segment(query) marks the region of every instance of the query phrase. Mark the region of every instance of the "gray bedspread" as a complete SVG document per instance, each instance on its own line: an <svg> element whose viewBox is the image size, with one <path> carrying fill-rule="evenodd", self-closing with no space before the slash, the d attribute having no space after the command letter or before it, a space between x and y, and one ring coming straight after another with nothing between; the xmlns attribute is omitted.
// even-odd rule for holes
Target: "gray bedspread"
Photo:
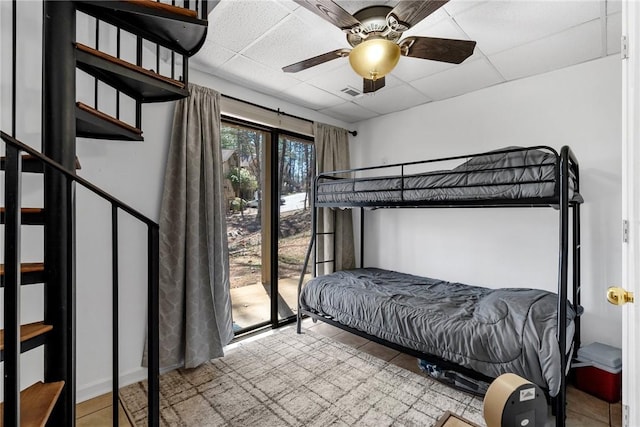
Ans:
<svg viewBox="0 0 640 427"><path fill-rule="evenodd" d="M531 289L491 289L447 282L379 269L368 268L337 272L312 279L303 289L300 298L302 308L328 316L343 324L391 342L445 359L492 377L509 372L515 373L549 390L553 397L559 392L561 374L559 348L556 337L557 295L546 291ZM574 311L568 307L568 343L573 335Z"/></svg>
<svg viewBox="0 0 640 427"><path fill-rule="evenodd" d="M554 197L556 180L556 154L547 151L528 149L517 151L495 154L490 153L474 157L453 169L398 176L366 177L345 178L334 180L321 180L318 184L316 194L319 203L407 202L416 201L465 201L507 199L533 199ZM573 192L574 180L571 176L570 185L570 199L581 202L581 197Z"/></svg>

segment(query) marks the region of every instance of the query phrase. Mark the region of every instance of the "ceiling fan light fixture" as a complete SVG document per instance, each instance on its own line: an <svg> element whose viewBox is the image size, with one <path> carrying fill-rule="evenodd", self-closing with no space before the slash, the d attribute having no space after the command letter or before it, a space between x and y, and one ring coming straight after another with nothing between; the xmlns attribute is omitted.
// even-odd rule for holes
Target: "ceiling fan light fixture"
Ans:
<svg viewBox="0 0 640 427"><path fill-rule="evenodd" d="M365 79L376 80L383 77L392 71L397 64L401 55L401 50L397 43L384 39L379 38L364 41L358 45L350 52L349 57L350 64L354 71Z"/></svg>

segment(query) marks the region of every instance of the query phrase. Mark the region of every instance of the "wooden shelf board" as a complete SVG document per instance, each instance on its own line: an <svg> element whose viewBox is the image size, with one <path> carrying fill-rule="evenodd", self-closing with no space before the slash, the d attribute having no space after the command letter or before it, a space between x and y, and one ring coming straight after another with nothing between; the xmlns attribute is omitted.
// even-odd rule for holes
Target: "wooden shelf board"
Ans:
<svg viewBox="0 0 640 427"><path fill-rule="evenodd" d="M163 102L181 99L189 95L183 82L156 73L82 44L76 43L76 59L78 68L131 97L141 102Z"/></svg>
<svg viewBox="0 0 640 427"><path fill-rule="evenodd" d="M117 119L80 102L76 102L76 132L78 137L115 140L142 141L143 139L141 130L134 127Z"/></svg>
<svg viewBox="0 0 640 427"><path fill-rule="evenodd" d="M189 9L180 7L166 3L158 2L154 0L124 0L130 3L134 3L145 7L152 8L165 11L173 14L180 15L191 18L197 18L197 11Z"/></svg>
<svg viewBox="0 0 640 427"><path fill-rule="evenodd" d="M24 225L42 225L44 221L44 208L21 208L21 223ZM4 207L0 207L0 224L5 224L5 219L6 210Z"/></svg>
<svg viewBox="0 0 640 427"><path fill-rule="evenodd" d="M44 283L45 271L44 263L39 263L22 263L20 271L21 275L20 282L23 285L39 283ZM4 287L5 268L4 264L0 264L0 286Z"/></svg>
<svg viewBox="0 0 640 427"><path fill-rule="evenodd" d="M40 427L45 425L64 386L64 380L57 382L49 383L37 382L20 393L20 407L21 427ZM0 422L3 418L4 412L4 404L0 404Z"/></svg>
<svg viewBox="0 0 640 427"><path fill-rule="evenodd" d="M37 159L31 155L22 155L22 172L39 173L43 173L44 169L44 165ZM0 170L5 170L5 161L6 157L2 156L4 157L0 157ZM80 171L81 166L77 157L76 156L75 163L75 169Z"/></svg>
<svg viewBox="0 0 640 427"><path fill-rule="evenodd" d="M54 328L50 325L47 325L42 322L36 322L28 324L21 325L20 330L20 342L24 342L28 340L44 334ZM0 350L4 350L4 330L0 330Z"/></svg>
<svg viewBox="0 0 640 427"><path fill-rule="evenodd" d="M21 266L21 273L28 273L43 272L44 270L44 263L22 263ZM5 268L4 270L4 264L0 264L0 276L4 275Z"/></svg>
<svg viewBox="0 0 640 427"><path fill-rule="evenodd" d="M198 19L195 13L190 10L161 3L143 0L114 1L94 0L76 1L77 8L81 11L158 44L184 55L192 56L201 48L206 38L209 23L205 20Z"/></svg>

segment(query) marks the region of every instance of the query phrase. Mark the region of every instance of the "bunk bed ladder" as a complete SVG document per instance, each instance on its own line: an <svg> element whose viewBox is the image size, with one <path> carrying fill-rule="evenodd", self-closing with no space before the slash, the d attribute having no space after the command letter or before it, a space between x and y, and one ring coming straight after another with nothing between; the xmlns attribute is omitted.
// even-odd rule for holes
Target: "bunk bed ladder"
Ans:
<svg viewBox="0 0 640 427"><path fill-rule="evenodd" d="M317 253L321 250L325 250L325 242L323 242L322 247L317 250L314 262L313 275L314 277L317 276L317 269L319 265L326 266L328 263L333 265L332 271L335 271L336 238L336 232L335 227L337 214L335 209L331 209L331 215L334 217L332 222L334 226L333 230L327 231L317 232L317 215L315 215L315 220L313 228L315 229L315 236L332 236L331 241L331 250L332 258L328 259L324 259L324 254ZM320 210L320 214L324 214L324 212ZM325 270L324 266L322 270Z"/></svg>
<svg viewBox="0 0 640 427"><path fill-rule="evenodd" d="M296 317L297 322L296 330L299 335L301 332L301 325L302 319L300 299L299 299L304 281L305 275L315 247L316 249L313 264L312 277L317 277L317 265L324 265L329 263L333 263L335 271L335 256L336 250L335 228L331 231L318 232L318 219L319 209L316 205L315 190L317 183L318 177L316 176L313 181L313 185L311 191L311 223L312 227L311 234L311 238L307 249L298 283L297 294L298 295ZM317 236L333 236L332 252L334 259L318 261L319 256L317 248ZM332 209L334 228L336 221L336 211Z"/></svg>

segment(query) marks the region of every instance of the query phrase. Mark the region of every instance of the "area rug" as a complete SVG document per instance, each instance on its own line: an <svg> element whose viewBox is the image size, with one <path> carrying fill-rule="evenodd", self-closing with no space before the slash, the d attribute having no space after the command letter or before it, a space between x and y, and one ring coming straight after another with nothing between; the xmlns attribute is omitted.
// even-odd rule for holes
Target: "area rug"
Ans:
<svg viewBox="0 0 640 427"><path fill-rule="evenodd" d="M223 357L191 370L176 370L161 376L160 387L161 425L170 426L384 426L434 426L446 411L456 413L483 426L481 412L482 400L450 388L431 379L396 366L330 338L306 330L299 336L293 328L285 328L264 337L239 344ZM120 395L124 406L138 426L146 425L146 381L121 388Z"/></svg>
<svg viewBox="0 0 640 427"><path fill-rule="evenodd" d="M435 427L478 427L478 425L460 416L449 411L446 411L440 418L436 423Z"/></svg>

